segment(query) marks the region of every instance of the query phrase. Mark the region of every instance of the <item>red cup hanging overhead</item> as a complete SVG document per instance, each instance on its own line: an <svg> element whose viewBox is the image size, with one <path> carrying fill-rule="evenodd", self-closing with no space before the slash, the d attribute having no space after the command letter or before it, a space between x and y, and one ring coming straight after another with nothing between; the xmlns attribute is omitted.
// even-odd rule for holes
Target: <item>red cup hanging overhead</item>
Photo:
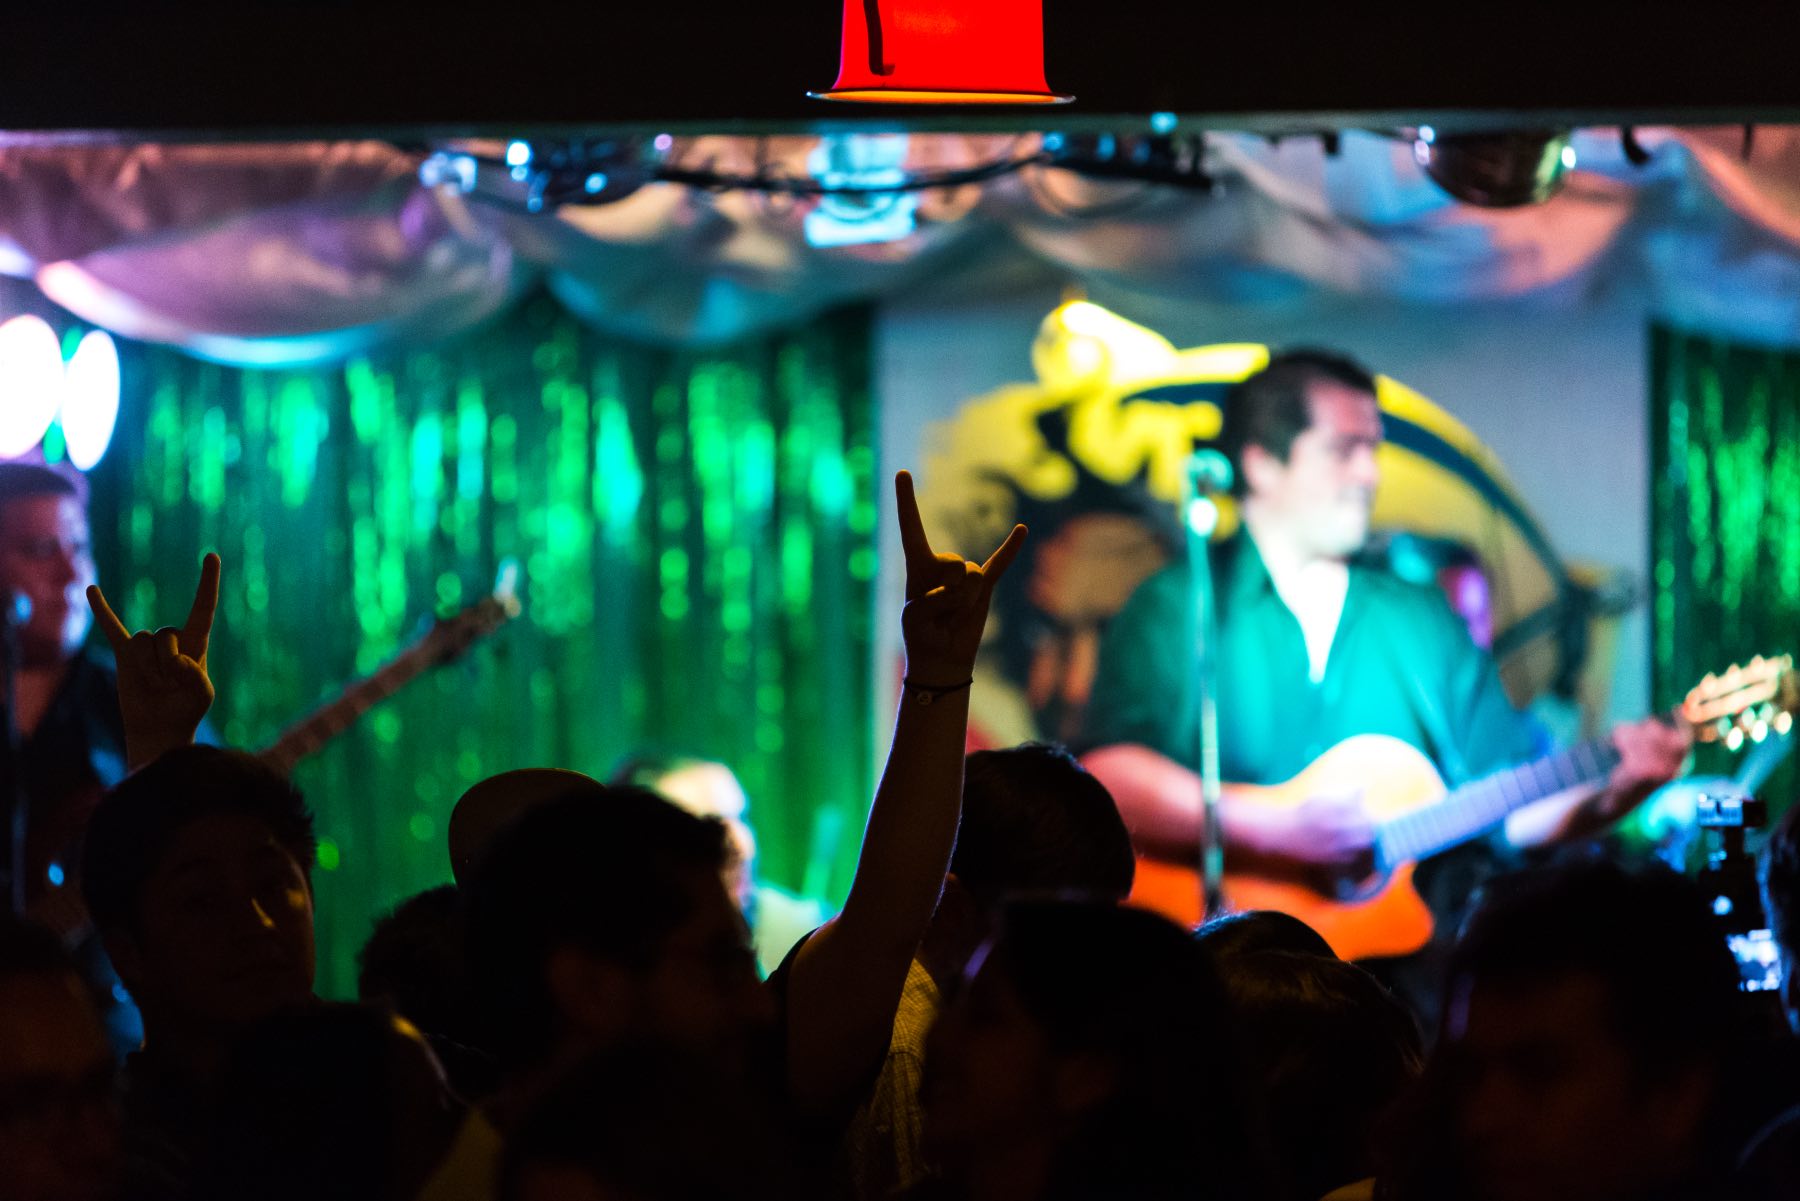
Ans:
<svg viewBox="0 0 1800 1201"><path fill-rule="evenodd" d="M1044 68L1042 0L845 0L840 72L833 88L814 97L841 101L924 104L1058 104L1073 98L1050 92Z"/></svg>

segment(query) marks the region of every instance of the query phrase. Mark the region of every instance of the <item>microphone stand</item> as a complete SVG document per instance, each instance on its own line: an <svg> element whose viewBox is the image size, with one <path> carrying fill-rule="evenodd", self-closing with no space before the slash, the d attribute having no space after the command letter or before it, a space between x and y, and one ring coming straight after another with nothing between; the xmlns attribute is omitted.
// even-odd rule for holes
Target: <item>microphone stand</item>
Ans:
<svg viewBox="0 0 1800 1201"><path fill-rule="evenodd" d="M1231 465L1220 452L1202 449L1192 453L1184 470L1182 519L1188 554L1188 612L1193 652L1190 656L1190 692L1196 699L1195 747L1198 753L1202 821L1198 849L1202 921L1223 912L1224 843L1220 814L1221 787L1217 714L1217 670L1215 656L1217 621L1210 547L1220 516L1215 496L1231 486Z"/></svg>
<svg viewBox="0 0 1800 1201"><path fill-rule="evenodd" d="M20 768L22 744L17 718L16 695L19 630L30 618L30 600L21 593L4 597L4 610L0 612L0 692L0 705L4 711L4 745L0 749L0 796L6 799L9 835L8 860L5 865L7 901L14 915L23 916L25 911L27 874L26 845L29 809Z"/></svg>

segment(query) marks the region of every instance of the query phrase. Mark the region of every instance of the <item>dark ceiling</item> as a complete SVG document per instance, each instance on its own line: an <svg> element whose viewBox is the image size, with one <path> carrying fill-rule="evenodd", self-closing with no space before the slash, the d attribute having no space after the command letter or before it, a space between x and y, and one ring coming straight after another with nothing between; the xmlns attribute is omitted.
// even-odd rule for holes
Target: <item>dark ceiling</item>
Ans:
<svg viewBox="0 0 1800 1201"><path fill-rule="evenodd" d="M671 0L550 6L534 0L474 5L253 0L245 4L43 3L12 7L0 29L0 131L111 131L140 136L240 137L363 134L403 137L609 127L802 131L848 120L933 128L1071 128L1168 110L1219 127L1276 130L1431 122L1444 126L1800 120L1800 74L1793 65L1800 5L1720 2L1405 4L1190 0L1045 0L1049 82L1079 99L1067 109L951 114L852 109L806 99L805 90L831 84L843 4L830 0L722 4Z"/></svg>

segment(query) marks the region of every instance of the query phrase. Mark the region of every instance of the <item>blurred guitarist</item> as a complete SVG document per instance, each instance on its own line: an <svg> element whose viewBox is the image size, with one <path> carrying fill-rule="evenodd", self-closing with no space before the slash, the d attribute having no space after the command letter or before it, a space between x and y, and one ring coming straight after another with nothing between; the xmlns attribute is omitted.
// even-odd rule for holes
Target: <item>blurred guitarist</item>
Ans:
<svg viewBox="0 0 1800 1201"><path fill-rule="evenodd" d="M88 928L73 877L86 818L103 791L127 774L128 758L115 673L105 652L86 648L93 619L85 593L97 576L90 543L85 481L75 473L36 463L0 463L0 600L16 623L11 635L18 654L10 667L14 701L3 779L17 783L4 799L7 819L0 834L9 904L57 929L72 945L103 1007L115 1045L129 1049L142 1034L135 1014ZM14 836L23 827L23 846Z"/></svg>
<svg viewBox="0 0 1800 1201"><path fill-rule="evenodd" d="M1348 358L1319 350L1278 355L1228 394L1220 443L1232 464L1242 529L1214 551L1220 746L1223 780L1270 785L1292 778L1336 743L1358 734L1388 734L1422 750L1452 787L1547 750L1535 721L1511 707L1492 662L1437 590L1410 584L1356 562L1368 539L1383 428L1372 375ZM1112 789L1142 854L1179 863L1194 863L1201 821L1189 670L1186 566L1177 563L1142 584L1105 632L1085 734L1086 765ZM1220 811L1229 862L1355 873L1371 861L1375 826L1357 791L1315 796L1292 807L1253 806L1226 785ZM1513 813L1487 850L1496 853L1590 836L1680 770L1688 736L1653 719L1616 728L1612 737L1622 759L1603 786L1550 798Z"/></svg>

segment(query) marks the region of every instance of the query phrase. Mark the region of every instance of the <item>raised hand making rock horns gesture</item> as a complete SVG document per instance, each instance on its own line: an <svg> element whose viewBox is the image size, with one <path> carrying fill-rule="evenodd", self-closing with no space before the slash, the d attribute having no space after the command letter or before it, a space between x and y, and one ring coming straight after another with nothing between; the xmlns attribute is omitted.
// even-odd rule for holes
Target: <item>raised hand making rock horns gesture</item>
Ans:
<svg viewBox="0 0 1800 1201"><path fill-rule="evenodd" d="M969 684L995 588L1025 541L1027 527L1015 525L1003 543L980 566L955 554L933 552L921 518L910 473L902 470L896 476L896 504L906 572L905 603L901 620L908 687L926 696L955 690Z"/></svg>
<svg viewBox="0 0 1800 1201"><path fill-rule="evenodd" d="M924 528L909 472L896 475L895 491L906 578L901 624L907 668L891 748L870 813L854 880L842 912L801 945L788 982L788 1066L790 1093L802 1113L835 1114L867 1084L866 1065L881 1062L890 1045L897 1008L913 957L937 906L959 822L969 687L995 587L1024 543L1026 528L1018 525L983 564L933 550Z"/></svg>
<svg viewBox="0 0 1800 1201"><path fill-rule="evenodd" d="M184 625L131 634L112 609L97 585L88 587L87 597L99 627L113 650L117 664L119 698L125 727L129 767L134 771L171 748L190 744L216 694L207 669L208 647L220 590L221 560L217 554L205 555L195 597Z"/></svg>

